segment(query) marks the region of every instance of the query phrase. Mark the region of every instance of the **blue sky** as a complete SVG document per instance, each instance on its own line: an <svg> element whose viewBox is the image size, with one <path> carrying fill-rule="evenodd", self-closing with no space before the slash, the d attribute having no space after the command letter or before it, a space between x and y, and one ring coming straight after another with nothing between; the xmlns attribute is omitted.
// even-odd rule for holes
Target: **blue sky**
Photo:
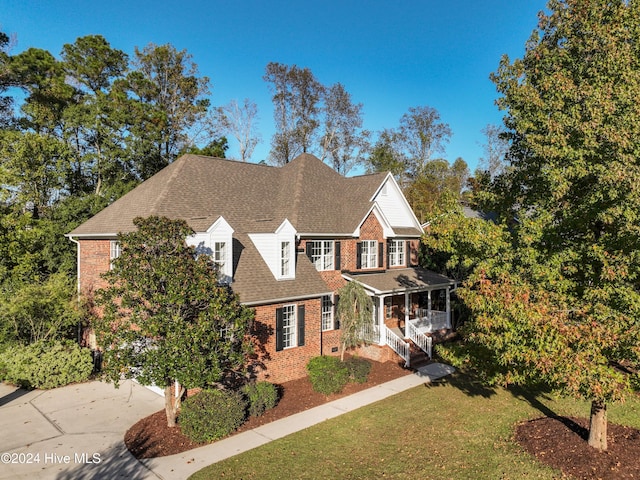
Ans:
<svg viewBox="0 0 640 480"><path fill-rule="evenodd" d="M222 105L233 99L250 98L258 104L263 141L255 151L253 161L267 157L273 128L272 107L268 86L262 79L266 64L273 61L310 68L321 84L330 85L340 81L351 94L353 102L363 103L365 128L374 131L397 127L400 118L409 107L426 105L436 108L454 132L444 157L451 161L462 156L474 169L482 153L483 136L480 130L488 123L500 124L502 115L493 104L498 94L488 75L497 69L502 53L514 58L522 56L525 43L537 23L537 12L545 7L545 0L450 0L446 2L430 0L381 0L269 1L259 0L165 1L110 0L105 2L43 0L0 0L0 29L17 37L16 53L31 47L43 48L58 56L64 44L86 35L101 34L114 46L132 55L135 46L170 43L179 50L186 49L199 67L200 74L210 78L212 86L212 104ZM237 151L231 142L229 157Z"/></svg>

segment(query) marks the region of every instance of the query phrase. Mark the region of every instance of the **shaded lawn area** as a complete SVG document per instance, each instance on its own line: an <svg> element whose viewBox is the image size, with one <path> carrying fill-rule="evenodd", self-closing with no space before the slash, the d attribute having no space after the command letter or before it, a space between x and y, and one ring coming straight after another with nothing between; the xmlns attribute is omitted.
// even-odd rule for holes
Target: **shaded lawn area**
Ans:
<svg viewBox="0 0 640 480"><path fill-rule="evenodd" d="M195 480L227 478L258 479L322 479L326 478L359 479L393 478L398 479L482 479L561 478L563 473L543 465L529 455L513 440L516 424L522 421L551 414L585 418L589 413L589 403L555 398L544 394L532 395L514 390L484 388L463 374L457 374L430 385L418 387L372 405L344 415L208 467L190 477ZM625 404L609 407L608 422L640 428L640 401L635 399Z"/></svg>

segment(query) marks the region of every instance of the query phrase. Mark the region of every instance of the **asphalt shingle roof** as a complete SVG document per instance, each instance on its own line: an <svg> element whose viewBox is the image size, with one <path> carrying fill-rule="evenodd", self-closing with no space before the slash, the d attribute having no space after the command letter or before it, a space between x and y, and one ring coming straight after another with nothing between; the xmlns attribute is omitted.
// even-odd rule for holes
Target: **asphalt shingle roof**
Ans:
<svg viewBox="0 0 640 480"><path fill-rule="evenodd" d="M247 234L274 232L286 217L300 234L332 234L350 237L372 206L372 197L387 176L383 173L345 178L312 155L304 153L282 168L195 155L185 155L158 173L69 233L71 237L109 237L134 230L133 218L153 215L184 219L196 232L204 232L222 215L234 230L234 277L233 288L244 303L299 298L328 292L326 285L305 255L299 255L296 264L296 280L276 280L263 260ZM405 233L420 234L417 228Z"/></svg>

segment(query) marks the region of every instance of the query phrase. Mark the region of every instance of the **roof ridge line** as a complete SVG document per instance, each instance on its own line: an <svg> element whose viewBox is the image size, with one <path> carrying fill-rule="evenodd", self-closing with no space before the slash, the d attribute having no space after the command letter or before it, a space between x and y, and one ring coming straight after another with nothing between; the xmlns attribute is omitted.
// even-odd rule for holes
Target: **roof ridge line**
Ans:
<svg viewBox="0 0 640 480"><path fill-rule="evenodd" d="M184 167L184 165L189 157L188 155L179 158L169 165L174 167L172 170L170 175L166 182L162 185L161 194L157 196L155 200L151 206L151 212L155 215L157 211L158 205L162 203L166 197L169 187Z"/></svg>

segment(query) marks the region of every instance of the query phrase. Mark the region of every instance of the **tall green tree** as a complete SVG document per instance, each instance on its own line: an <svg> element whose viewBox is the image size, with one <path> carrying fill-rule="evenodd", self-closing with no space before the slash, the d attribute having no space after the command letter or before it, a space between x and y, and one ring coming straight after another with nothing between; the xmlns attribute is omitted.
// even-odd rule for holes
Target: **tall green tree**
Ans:
<svg viewBox="0 0 640 480"><path fill-rule="evenodd" d="M409 107L407 112L401 117L398 131L401 143L406 153L407 162L407 169L414 178L419 176L425 166L435 155L444 153L445 145L449 142L452 132L448 124L442 122L439 113L435 108L428 106Z"/></svg>
<svg viewBox="0 0 640 480"><path fill-rule="evenodd" d="M351 96L342 84L338 83L325 90L324 99L324 113L323 126L324 132L320 141L322 153L320 158L327 161L336 171L345 176L357 165L363 163L365 154L368 153L370 132L362 129L363 121L362 112L363 104L352 104Z"/></svg>
<svg viewBox="0 0 640 480"><path fill-rule="evenodd" d="M414 211L421 222L427 222L446 212L456 211L459 206L468 175L468 168L466 163L462 158L458 158L451 166L446 160L440 159L431 160L424 165L421 172L405 189L405 194Z"/></svg>
<svg viewBox="0 0 640 480"><path fill-rule="evenodd" d="M128 68L128 56L123 52L113 48L101 35L92 35L79 38L72 44L64 44L61 57L67 81L73 84L76 90L73 103L69 105L64 114L63 136L74 154L69 181L71 194L92 193L98 196L107 196L127 183L134 180L125 149L126 125L126 108L113 91L113 85L116 80L123 78Z"/></svg>
<svg viewBox="0 0 640 480"><path fill-rule="evenodd" d="M301 153L311 152L315 144L318 128L320 124L320 104L324 91L324 87L315 77L309 68L301 68L295 65L290 66L271 61L266 67L263 79L269 83L269 87L273 95L274 113L276 132L273 137L270 155L271 162L278 165L284 165Z"/></svg>
<svg viewBox="0 0 640 480"><path fill-rule="evenodd" d="M113 263L113 268L104 275L109 285L97 293L98 304L104 306L104 314L93 321L98 343L104 350L103 370L107 378L117 384L123 377L136 379L144 385L154 384L165 388L166 411L168 426L175 427L180 395L176 397L170 393L175 380L184 388L207 387L223 380L226 376L242 370L247 360L249 325L253 315L251 310L241 305L228 286L218 285L216 269L211 258L205 255L196 256L194 248L186 245L186 238L195 232L183 221L157 217L134 219L135 232L118 235L122 253Z"/></svg>
<svg viewBox="0 0 640 480"><path fill-rule="evenodd" d="M606 404L619 401L638 387L638 375L625 372L621 365L636 367L640 362L640 175L640 110L637 99L640 95L640 2L633 0L550 0L547 13L539 13L539 25L527 43L524 58L512 61L505 55L493 79L501 96L497 103L506 113L505 124L510 145L508 156L510 168L496 184L503 203L502 217L516 219L512 231L515 260L498 268L477 268L465 297L477 319L469 325L469 339L491 359L505 381L524 383L545 383L569 395L592 401L589 445L599 450L606 450Z"/></svg>
<svg viewBox="0 0 640 480"><path fill-rule="evenodd" d="M210 102L207 96L209 92L209 79L198 75L198 68L186 50L178 50L170 44L161 45L149 44L141 50L135 47L134 68L127 76L126 82L122 84L132 99L129 105L131 117L128 130L132 133L128 146L131 150L138 176L143 180L148 178L173 161L177 157L178 152L195 144L195 134L206 129L196 127L205 121ZM203 138L207 143L213 138Z"/></svg>

